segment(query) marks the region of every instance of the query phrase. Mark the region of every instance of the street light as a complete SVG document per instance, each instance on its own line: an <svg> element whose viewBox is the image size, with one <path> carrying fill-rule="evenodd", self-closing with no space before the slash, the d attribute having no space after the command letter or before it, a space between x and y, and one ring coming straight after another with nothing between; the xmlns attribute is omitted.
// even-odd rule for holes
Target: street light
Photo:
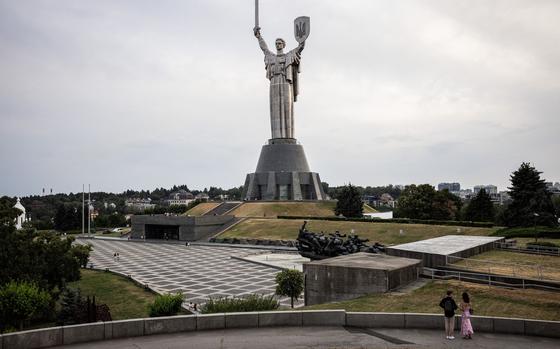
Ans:
<svg viewBox="0 0 560 349"><path fill-rule="evenodd" d="M538 216L539 218L539 214L535 212L533 213L534 221L534 230L535 242L538 242L538 239L536 227L536 220Z"/></svg>

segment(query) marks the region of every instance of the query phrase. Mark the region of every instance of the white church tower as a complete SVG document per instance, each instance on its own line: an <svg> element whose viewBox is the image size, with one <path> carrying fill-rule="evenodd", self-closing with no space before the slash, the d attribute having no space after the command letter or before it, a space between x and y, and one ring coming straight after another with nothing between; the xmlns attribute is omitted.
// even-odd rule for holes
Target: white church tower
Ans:
<svg viewBox="0 0 560 349"><path fill-rule="evenodd" d="M17 198L17 202L14 206L14 208L16 208L23 212L16 218L16 229L22 229L23 223L24 223L26 219L25 220L26 215L26 211L24 207L21 203L19 198Z"/></svg>

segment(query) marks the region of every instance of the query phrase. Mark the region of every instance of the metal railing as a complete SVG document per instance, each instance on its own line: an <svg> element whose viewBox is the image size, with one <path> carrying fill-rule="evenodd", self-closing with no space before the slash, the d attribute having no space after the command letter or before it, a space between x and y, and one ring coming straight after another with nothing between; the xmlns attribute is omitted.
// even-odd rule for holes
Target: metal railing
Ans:
<svg viewBox="0 0 560 349"><path fill-rule="evenodd" d="M494 242L494 248L497 249L508 251L518 252L523 253L544 255L555 256L560 256L560 248L550 247L544 246L534 245L530 248L525 248L517 246L515 243L501 242Z"/></svg>
<svg viewBox="0 0 560 349"><path fill-rule="evenodd" d="M455 279L459 281L472 282L482 284L486 284L490 287L494 286L497 287L514 288L527 289L526 288L560 292L560 286L536 284L534 280L519 278L514 278L520 282L518 283L510 283L497 280L500 276L482 273L437 269L424 267L423 270L422 275L433 280L446 280Z"/></svg>

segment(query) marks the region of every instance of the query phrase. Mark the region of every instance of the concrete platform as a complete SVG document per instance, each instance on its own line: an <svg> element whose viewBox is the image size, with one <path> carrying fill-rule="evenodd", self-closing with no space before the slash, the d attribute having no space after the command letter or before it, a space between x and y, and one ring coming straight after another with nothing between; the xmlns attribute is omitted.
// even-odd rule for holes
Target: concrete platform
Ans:
<svg viewBox="0 0 560 349"><path fill-rule="evenodd" d="M295 269L303 272L303 263L310 262L310 258L303 257L297 253L260 253L258 254L250 255L239 258L246 261L247 261L265 265L273 267L280 269Z"/></svg>
<svg viewBox="0 0 560 349"><path fill-rule="evenodd" d="M381 254L363 253L355 253L303 264L303 269L305 276L305 304L310 305L351 299L373 293L384 293L410 283L418 279L421 260L397 257Z"/></svg>
<svg viewBox="0 0 560 349"><path fill-rule="evenodd" d="M441 237L418 241L389 247L385 248L388 255L410 258L421 259L425 267L434 267L441 266L446 264L446 256L453 256L466 258L494 249L494 243L504 240L504 237L484 236L449 235Z"/></svg>

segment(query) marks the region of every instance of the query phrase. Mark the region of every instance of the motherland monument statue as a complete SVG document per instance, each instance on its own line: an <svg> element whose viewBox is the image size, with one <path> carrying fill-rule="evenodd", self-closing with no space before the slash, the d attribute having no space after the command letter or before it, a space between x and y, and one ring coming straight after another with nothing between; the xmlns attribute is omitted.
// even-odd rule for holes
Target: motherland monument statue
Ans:
<svg viewBox="0 0 560 349"><path fill-rule="evenodd" d="M267 144L262 147L261 153L255 173L248 174L245 183L243 196L244 200L325 200L325 196L318 173L310 171L302 145L298 144L294 134L294 104L299 93L299 79L301 55L310 32L310 18L305 16L298 17L294 21L294 34L299 46L285 53L286 41L280 38L275 40L276 54L270 50L261 35L261 29L259 25L259 1L255 0L255 25L253 29L253 34L258 40L259 45L264 54L266 77L270 82L269 91L270 122L272 135Z"/></svg>

